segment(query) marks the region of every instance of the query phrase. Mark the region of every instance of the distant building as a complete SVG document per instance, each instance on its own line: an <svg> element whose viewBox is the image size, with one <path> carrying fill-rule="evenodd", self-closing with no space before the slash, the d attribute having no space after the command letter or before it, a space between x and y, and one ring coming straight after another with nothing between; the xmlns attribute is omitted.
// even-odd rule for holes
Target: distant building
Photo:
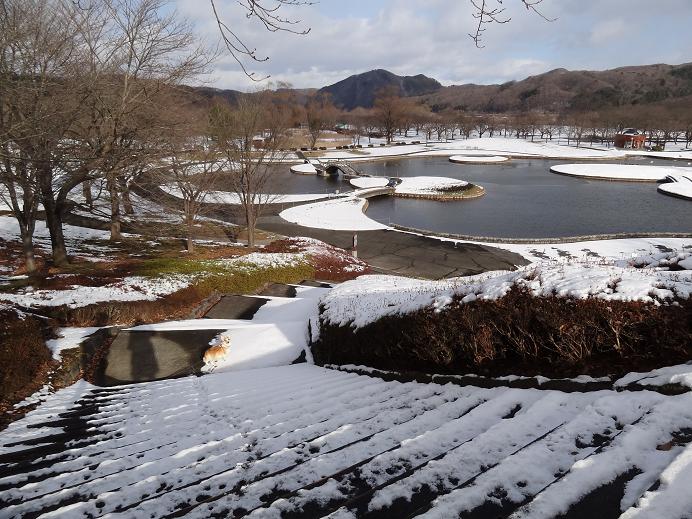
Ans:
<svg viewBox="0 0 692 519"><path fill-rule="evenodd" d="M616 148L637 149L643 149L647 137L641 132L632 128L625 128L622 132L617 134L614 139L614 144Z"/></svg>

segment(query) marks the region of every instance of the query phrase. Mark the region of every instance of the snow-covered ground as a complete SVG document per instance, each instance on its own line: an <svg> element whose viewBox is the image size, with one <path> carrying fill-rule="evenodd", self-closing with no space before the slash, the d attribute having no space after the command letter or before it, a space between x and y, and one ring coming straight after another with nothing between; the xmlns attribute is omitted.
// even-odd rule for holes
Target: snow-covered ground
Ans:
<svg viewBox="0 0 692 519"><path fill-rule="evenodd" d="M171 513L188 517L263 517L300 516L307 509L316 516L353 519L369 512L385 517L456 517L463 512L475 512L479 518L512 513L518 518L557 517L620 476L626 481L624 497L614 492L607 505L631 518L671 519L685 517L692 506L688 475L692 469L692 447L680 432L692 427L692 393L672 397L645 391L566 393L532 389L484 388L388 381L303 364L179 379L112 388L107 393L81 382L48 397L46 402L1 433L0 454L6 469L1 480L4 518L31 515L65 518L166 516ZM47 453L37 459L20 457L37 444ZM70 426L71 416L78 416L83 426Z"/></svg>
<svg viewBox="0 0 692 519"><path fill-rule="evenodd" d="M102 286L91 286L75 285L61 290L37 289L30 287L21 288L12 293L6 292L0 292L0 299L27 308L66 306L70 308L77 308L108 301L140 301L147 300L152 301L187 287L192 283L195 277L184 275L175 275L155 278L136 276L130 276L119 281Z"/></svg>
<svg viewBox="0 0 692 519"><path fill-rule="evenodd" d="M667 166L631 165L611 164L566 164L553 166L549 169L555 173L579 177L613 180L646 181L660 181L665 179L669 176L676 176L681 175L692 176L692 168Z"/></svg>
<svg viewBox="0 0 692 519"><path fill-rule="evenodd" d="M367 217L363 212L367 205L367 200L353 196L340 199L297 206L285 210L280 213L281 218L289 222L303 226L321 229L348 231L361 231L386 229L388 227Z"/></svg>
<svg viewBox="0 0 692 519"><path fill-rule="evenodd" d="M263 203L273 203L277 204L286 203L295 203L329 198L335 195L328 193L285 194L262 193L255 195L257 200ZM218 191L212 191L205 197L205 202L212 203L235 205L240 204L240 198L238 194L234 192ZM174 186L160 186L162 190L175 197L182 198L182 194L178 188Z"/></svg>
<svg viewBox="0 0 692 519"><path fill-rule="evenodd" d="M521 138L506 137L460 138L444 141L431 141L419 144L410 144L416 140L421 141L421 136L396 136L392 145L384 145L384 140L371 138L372 147L367 146L368 142L363 142L364 147L354 150L330 150L320 153L320 158L330 159L369 160L373 158L381 158L403 156L481 156L528 157L562 159L615 159L635 156L692 161L692 150L685 149L684 144L667 143L668 151L656 152L645 150L617 149L594 143L582 143L580 147L576 147L573 142L569 144L564 136L546 142L538 138L533 141ZM404 146L397 144L398 142L408 143Z"/></svg>
<svg viewBox="0 0 692 519"><path fill-rule="evenodd" d="M320 160L345 159L355 161L370 160L374 158L414 156L494 155L513 157L568 159L614 159L623 158L627 156L624 150L600 149L562 145L554 143L535 142L519 139L498 137L486 138L461 139L445 142L433 142L425 144L408 145L404 146L397 145L368 147L350 151L346 150L329 150L320 154Z"/></svg>
<svg viewBox="0 0 692 519"><path fill-rule="evenodd" d="M469 242L458 240L449 240L441 238L441 240L450 241L457 243L474 243L503 249L519 254L531 262L539 262L547 260L565 263L575 261L595 262L602 261L629 260L637 257L654 255L661 252L680 250L692 250L692 238L637 238L602 240L580 241L568 243L557 243L525 244Z"/></svg>

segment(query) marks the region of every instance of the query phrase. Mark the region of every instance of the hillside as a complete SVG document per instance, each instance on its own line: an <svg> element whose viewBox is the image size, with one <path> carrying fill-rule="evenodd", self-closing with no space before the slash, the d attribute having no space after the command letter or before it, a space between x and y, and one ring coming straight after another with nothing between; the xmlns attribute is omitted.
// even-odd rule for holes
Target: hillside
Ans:
<svg viewBox="0 0 692 519"><path fill-rule="evenodd" d="M420 100L435 111L450 109L490 112L501 112L538 109L555 112L570 109L576 110L659 103L663 101L684 103L682 98L692 94L692 63L674 66L662 64L624 67L605 71L572 71L557 69L519 81L512 81L499 85L484 85L468 84L445 87L431 94L420 96Z"/></svg>
<svg viewBox="0 0 692 519"><path fill-rule="evenodd" d="M382 88L394 86L402 96L418 96L435 92L443 88L439 82L421 74L414 76L399 76L385 70L379 69L349 77L332 85L327 86L319 90L320 93L327 93L331 95L334 103L337 107L349 110L358 107L372 107L376 93Z"/></svg>

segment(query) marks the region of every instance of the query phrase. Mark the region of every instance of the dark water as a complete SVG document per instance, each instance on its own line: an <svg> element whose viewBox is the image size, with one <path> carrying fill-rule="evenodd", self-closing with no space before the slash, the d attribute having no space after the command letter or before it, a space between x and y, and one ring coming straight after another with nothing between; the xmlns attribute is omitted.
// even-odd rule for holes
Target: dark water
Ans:
<svg viewBox="0 0 692 519"><path fill-rule="evenodd" d="M515 160L499 165L462 165L450 163L445 157L394 160L356 164L357 168L374 175L397 176L442 176L466 180L486 187L486 196L475 200L451 202L438 202L387 197L371 199L367 213L369 217L384 223L393 223L434 231L483 236L521 238L539 238L625 232L692 232L692 202L659 194L654 183L617 182L580 179L551 173L549 169L551 165L578 161L558 161L529 159ZM336 189L348 190L348 185L338 180L296 175L277 175L277 192L332 192ZM687 166L687 162L644 159L613 162L621 163Z"/></svg>

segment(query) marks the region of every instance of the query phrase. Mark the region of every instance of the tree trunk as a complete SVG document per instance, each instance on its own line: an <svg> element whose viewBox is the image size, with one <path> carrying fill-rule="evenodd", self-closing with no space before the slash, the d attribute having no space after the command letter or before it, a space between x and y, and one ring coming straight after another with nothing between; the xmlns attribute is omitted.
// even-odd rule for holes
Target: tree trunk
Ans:
<svg viewBox="0 0 692 519"><path fill-rule="evenodd" d="M20 223L20 230L25 266L28 275L32 276L37 273L37 269L35 260L33 240L33 229L28 229L27 226Z"/></svg>
<svg viewBox="0 0 692 519"><path fill-rule="evenodd" d="M107 181L107 187L109 191L111 205L110 226L110 241L117 241L122 240L120 216L120 202L117 182L110 175Z"/></svg>
<svg viewBox="0 0 692 519"><path fill-rule="evenodd" d="M68 257L62 226L62 216L63 204L56 202L52 188L52 169L49 163L42 165L40 172L40 180L41 198L45 209L46 225L50 235L52 251L52 260L54 265L59 266L66 266L69 262L69 255Z"/></svg>
<svg viewBox="0 0 692 519"><path fill-rule="evenodd" d="M85 200L85 203L90 207L88 208L93 208L93 200L91 188L92 188L92 182L90 181L85 181L82 186L83 196Z"/></svg>
<svg viewBox="0 0 692 519"><path fill-rule="evenodd" d="M134 215L133 205L131 200L129 187L126 184L122 178L119 183L121 189L123 206L126 215Z"/></svg>
<svg viewBox="0 0 692 519"><path fill-rule="evenodd" d="M255 243L255 226L256 224L253 209L249 203L246 203L245 211L247 231L247 236L248 246L254 247Z"/></svg>

